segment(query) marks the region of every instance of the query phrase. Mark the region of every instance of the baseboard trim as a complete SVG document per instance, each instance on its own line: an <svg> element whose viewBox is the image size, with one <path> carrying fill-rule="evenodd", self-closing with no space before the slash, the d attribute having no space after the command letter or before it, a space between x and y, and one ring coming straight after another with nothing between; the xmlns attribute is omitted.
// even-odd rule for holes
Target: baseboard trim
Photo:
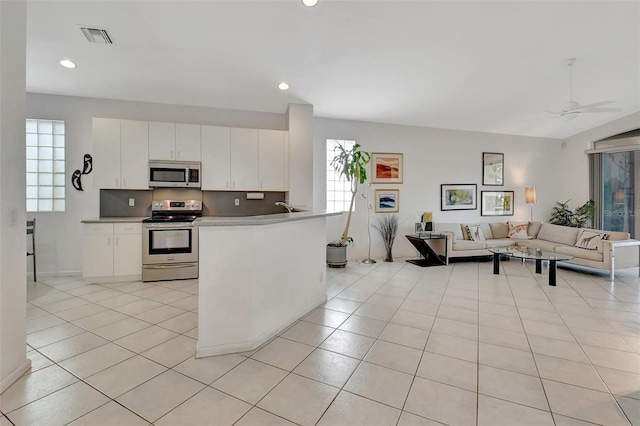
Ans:
<svg viewBox="0 0 640 426"><path fill-rule="evenodd" d="M251 341L238 342L227 344L204 347L200 347L198 341L195 358L201 358L226 354L251 351L256 349L289 327L301 318L326 302L328 300L325 294L314 299L313 301L286 318L275 325L256 336Z"/></svg>
<svg viewBox="0 0 640 426"><path fill-rule="evenodd" d="M31 369L31 359L26 359L24 363L17 368L1 381L0 382L0 394L4 392L7 389L21 377L27 372Z"/></svg>

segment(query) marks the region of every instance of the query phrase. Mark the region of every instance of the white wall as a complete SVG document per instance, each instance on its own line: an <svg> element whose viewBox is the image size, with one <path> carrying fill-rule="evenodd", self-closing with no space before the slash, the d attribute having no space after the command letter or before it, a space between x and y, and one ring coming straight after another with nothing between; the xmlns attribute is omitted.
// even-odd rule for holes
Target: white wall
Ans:
<svg viewBox="0 0 640 426"><path fill-rule="evenodd" d="M25 185L25 97L26 3L22 1L0 2L0 198L2 202L0 209L0 394L30 368L30 362L26 357L26 262Z"/></svg>
<svg viewBox="0 0 640 426"><path fill-rule="evenodd" d="M534 207L534 220L546 220L554 202L571 193L570 182L565 185L556 178L559 169L563 168L561 140L440 129L403 126L331 119L315 118L314 123L314 164L315 204L320 207L324 201L325 186L324 169L325 139L352 139L361 144L363 149L370 152L395 152L404 154L404 169L403 184L395 185L372 184L371 198L375 188L400 188L400 227L393 251L394 256L414 256L418 253L403 236L413 232L414 225L423 211L433 211L435 222L463 222L521 220L529 220L531 207L524 202L524 187L537 186L538 202ZM440 211L440 184L478 184L478 210L454 211ZM480 217L480 190L515 190L515 214L511 217ZM357 198L356 210L349 233L357 243L348 248L349 259L366 259L368 247L366 210L366 201L360 196L365 191L363 186ZM482 187L482 156L482 152L500 152L505 154L505 185L501 187ZM343 229L346 218L345 214L328 218L327 242L338 239ZM384 257L384 246L376 230L372 230L372 258ZM375 223L377 214L371 213L371 223ZM583 171L574 165L573 173Z"/></svg>
<svg viewBox="0 0 640 426"><path fill-rule="evenodd" d="M44 276L48 274L71 274L80 273L82 266L82 231L81 220L99 216L99 189L93 187L93 174L83 176L82 180L84 192L77 191L70 185L70 177L74 169L81 168L84 154L92 152L92 117L100 117L217 125L225 126L287 130L285 114L266 113L173 105L36 94L27 94L27 117L34 118L65 120L66 130L66 169L67 177L66 198L66 211L62 213L28 213L28 217L36 217L38 223L37 238L38 260L38 272ZM24 206L24 193L20 206ZM20 129L24 133L24 124Z"/></svg>

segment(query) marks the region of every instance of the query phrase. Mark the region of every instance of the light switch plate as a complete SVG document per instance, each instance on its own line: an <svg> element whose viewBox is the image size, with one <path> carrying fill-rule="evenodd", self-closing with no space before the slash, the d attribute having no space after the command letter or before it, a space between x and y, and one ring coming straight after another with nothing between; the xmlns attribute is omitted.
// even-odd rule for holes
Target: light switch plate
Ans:
<svg viewBox="0 0 640 426"><path fill-rule="evenodd" d="M239 206L240 203L238 198L237 197L234 201L234 205L237 206Z"/></svg>
<svg viewBox="0 0 640 426"><path fill-rule="evenodd" d="M135 206L135 198L129 198L128 203L129 206L131 207Z"/></svg>

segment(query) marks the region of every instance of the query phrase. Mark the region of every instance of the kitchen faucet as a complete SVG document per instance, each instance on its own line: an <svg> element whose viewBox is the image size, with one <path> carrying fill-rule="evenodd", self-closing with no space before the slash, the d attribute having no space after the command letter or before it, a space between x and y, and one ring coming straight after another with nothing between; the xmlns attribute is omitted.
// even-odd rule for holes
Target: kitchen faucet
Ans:
<svg viewBox="0 0 640 426"><path fill-rule="evenodd" d="M294 211L294 207L293 204L281 201L275 203L276 206L280 206L286 208L288 212L288 213L292 213Z"/></svg>

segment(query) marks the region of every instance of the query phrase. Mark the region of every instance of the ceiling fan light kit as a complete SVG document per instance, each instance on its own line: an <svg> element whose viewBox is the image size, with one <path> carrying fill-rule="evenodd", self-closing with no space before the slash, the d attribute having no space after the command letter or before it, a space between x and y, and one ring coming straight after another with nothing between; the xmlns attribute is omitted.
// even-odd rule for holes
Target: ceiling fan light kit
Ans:
<svg viewBox="0 0 640 426"><path fill-rule="evenodd" d="M601 108L601 106L615 103L615 101L603 101L581 106L578 102L573 100L573 75L572 70L573 66L576 61L576 58L570 58L565 61L569 69L569 96L570 100L564 105L560 111L556 111L544 110L559 117L563 117L567 120L572 120L578 117L584 113L596 113L621 112L621 108Z"/></svg>

